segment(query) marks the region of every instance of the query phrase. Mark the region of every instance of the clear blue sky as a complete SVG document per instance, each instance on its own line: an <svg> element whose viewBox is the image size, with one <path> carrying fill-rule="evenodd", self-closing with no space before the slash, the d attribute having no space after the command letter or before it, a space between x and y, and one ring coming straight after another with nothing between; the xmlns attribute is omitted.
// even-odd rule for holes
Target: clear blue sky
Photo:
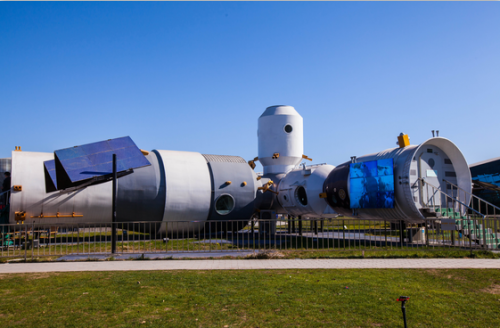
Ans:
<svg viewBox="0 0 500 328"><path fill-rule="evenodd" d="M500 156L500 3L441 2L325 3L286 2L144 3L12 3L0 2L0 105L2 130L0 157L10 157L13 146L21 145L23 150L46 152L100 140L130 135L140 148L194 151L211 154L237 155L250 159L257 155L257 119L267 106L282 104L293 105L304 118L304 152L317 163L339 164L357 156L394 147L399 132L409 133L413 145L425 141L436 128L460 147L469 163Z"/></svg>

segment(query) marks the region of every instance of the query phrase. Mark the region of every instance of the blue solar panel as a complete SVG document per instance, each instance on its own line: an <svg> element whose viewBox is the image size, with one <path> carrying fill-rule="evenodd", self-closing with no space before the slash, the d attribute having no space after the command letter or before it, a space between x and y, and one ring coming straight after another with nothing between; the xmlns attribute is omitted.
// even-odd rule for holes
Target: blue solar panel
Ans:
<svg viewBox="0 0 500 328"><path fill-rule="evenodd" d="M108 175L112 173L112 158L113 154L117 154L117 172L125 171L131 169L151 165L141 151L135 144L130 137L124 137L58 150L55 151L55 164L59 189L64 189L72 186L76 183L96 177Z"/></svg>
<svg viewBox="0 0 500 328"><path fill-rule="evenodd" d="M55 160L44 161L45 182L46 188L46 192L50 192L58 190L57 189L57 184L56 173Z"/></svg>

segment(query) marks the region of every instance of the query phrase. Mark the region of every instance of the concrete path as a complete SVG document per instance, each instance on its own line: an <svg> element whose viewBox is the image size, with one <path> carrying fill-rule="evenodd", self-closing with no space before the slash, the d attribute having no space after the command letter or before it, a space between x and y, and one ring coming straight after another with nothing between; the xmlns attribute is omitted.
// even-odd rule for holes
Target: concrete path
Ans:
<svg viewBox="0 0 500 328"><path fill-rule="evenodd" d="M131 261L75 262L22 263L0 264L0 274L11 273L54 272L104 271L138 271L161 270L237 270L260 269L367 269L371 268L380 269L464 269L468 268L483 269L500 269L500 259L494 259L318 259L309 259L305 260L165 260Z"/></svg>

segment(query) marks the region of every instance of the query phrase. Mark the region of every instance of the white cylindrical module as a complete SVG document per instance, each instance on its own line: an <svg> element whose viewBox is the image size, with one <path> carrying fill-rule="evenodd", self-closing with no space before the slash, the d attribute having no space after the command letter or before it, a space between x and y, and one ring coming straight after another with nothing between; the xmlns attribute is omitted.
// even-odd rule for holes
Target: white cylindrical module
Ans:
<svg viewBox="0 0 500 328"><path fill-rule="evenodd" d="M334 166L323 164L325 165L316 165L308 167L304 166L303 168L289 172L279 183L278 189L279 193L277 197L278 201L287 214L294 216L302 216L312 218L330 218L338 216L319 195L323 192L323 185L330 172L334 169Z"/></svg>
<svg viewBox="0 0 500 328"><path fill-rule="evenodd" d="M264 169L264 175L271 174L285 173L291 170L302 161L303 149L303 119L292 106L283 106L281 105L268 107L258 120L258 157Z"/></svg>

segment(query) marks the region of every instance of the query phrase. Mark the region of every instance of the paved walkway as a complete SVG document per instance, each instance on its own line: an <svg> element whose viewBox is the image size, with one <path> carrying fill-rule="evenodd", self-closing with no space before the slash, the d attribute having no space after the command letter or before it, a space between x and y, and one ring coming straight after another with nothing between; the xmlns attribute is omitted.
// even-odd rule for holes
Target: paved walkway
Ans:
<svg viewBox="0 0 500 328"><path fill-rule="evenodd" d="M305 260L160 260L138 261L113 261L91 262L59 262L37 263L18 263L0 264L0 273L60 272L97 271L137 271L160 270L237 270L260 269L366 269L370 268L381 269L463 269L467 268L486 269L500 269L500 259L494 259L317 259L309 259Z"/></svg>

